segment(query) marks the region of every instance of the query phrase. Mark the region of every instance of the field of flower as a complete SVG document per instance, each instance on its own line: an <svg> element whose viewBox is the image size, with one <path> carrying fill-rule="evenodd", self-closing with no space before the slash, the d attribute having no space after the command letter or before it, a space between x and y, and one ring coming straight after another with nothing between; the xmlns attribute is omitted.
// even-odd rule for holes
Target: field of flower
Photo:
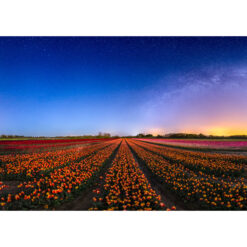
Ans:
<svg viewBox="0 0 247 247"><path fill-rule="evenodd" d="M61 147L61 142L51 143L56 148L46 149L25 153L17 153L0 155L0 210L73 210L77 209L100 210L210 210L247 210L247 184L246 175L247 157L243 155L218 154L184 150L173 147L168 147L136 139L102 139L100 140L92 140L91 145L85 145L81 141L69 142L67 148ZM38 142L34 145L44 145Z"/></svg>
<svg viewBox="0 0 247 247"><path fill-rule="evenodd" d="M22 161L21 156L16 157L11 157L15 162L7 163L6 159L2 160L1 171L2 181L14 180L19 182L15 191L11 193L6 193L2 189L1 204L2 209L38 209L43 208L47 209L51 207L53 208L63 202L72 198L74 194L76 194L87 187L93 180L102 166L119 144L121 140L113 140L92 146L84 147L80 149L74 149L63 151L61 155L59 151L52 154L40 153L38 158L30 165L30 157L26 160ZM4 188L7 192L8 186ZM57 157L56 161L52 157ZM20 182L20 178L25 180ZM41 162L38 161L41 156Z"/></svg>
<svg viewBox="0 0 247 247"><path fill-rule="evenodd" d="M179 139L146 139L142 138L144 139L139 139L144 141L157 143L183 147L200 148L219 149L235 149L246 150L247 152L247 141L245 140L238 140L234 141L230 140L199 140Z"/></svg>
<svg viewBox="0 0 247 247"><path fill-rule="evenodd" d="M106 139L100 138L102 139L55 139L35 140L0 140L0 153L7 152L13 153L41 151L45 150L58 149L70 147L75 146L79 146L83 144L87 144L97 142L101 142L110 139Z"/></svg>
<svg viewBox="0 0 247 247"><path fill-rule="evenodd" d="M93 197L94 205L93 210L159 210L167 207L165 205L161 200L161 197L155 193L144 174L140 169L138 164L135 160L125 140L124 140L121 145L117 154L114 160L113 160L111 168L107 172L102 191L98 189L94 191L98 197Z"/></svg>
<svg viewBox="0 0 247 247"><path fill-rule="evenodd" d="M197 152L192 152L164 147L158 146L135 140L130 140L129 144L134 153L138 156L141 161L145 163L151 173L170 191L174 194L185 208L190 209L219 210L233 209L238 210L243 209L247 209L247 192L246 169L247 160L244 156L242 157L231 155L205 154Z"/></svg>

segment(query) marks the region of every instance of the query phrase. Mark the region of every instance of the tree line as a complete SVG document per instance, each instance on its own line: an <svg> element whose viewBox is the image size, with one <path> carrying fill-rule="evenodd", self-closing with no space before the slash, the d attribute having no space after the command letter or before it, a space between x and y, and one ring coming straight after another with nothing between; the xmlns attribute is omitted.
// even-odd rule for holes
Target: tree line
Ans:
<svg viewBox="0 0 247 247"><path fill-rule="evenodd" d="M15 135L6 135L4 134L0 135L0 139L81 139L79 138L83 139L106 138L116 138L120 137L116 135L113 136L112 137L110 133L105 133L99 132L98 135L87 135L69 136L56 136L52 137L42 136L33 136Z"/></svg>
<svg viewBox="0 0 247 247"><path fill-rule="evenodd" d="M206 135L199 133L201 134L196 134L178 133L172 133L170 134L153 136L152 134L145 134L141 133L137 135L134 137L139 138L160 138L183 139L247 139L247 135L240 135L222 136Z"/></svg>

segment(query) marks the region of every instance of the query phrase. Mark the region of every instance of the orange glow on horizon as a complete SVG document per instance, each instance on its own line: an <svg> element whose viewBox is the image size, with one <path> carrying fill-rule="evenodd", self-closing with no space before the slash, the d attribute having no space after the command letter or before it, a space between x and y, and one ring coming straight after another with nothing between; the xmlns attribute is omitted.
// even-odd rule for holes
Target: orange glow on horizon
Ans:
<svg viewBox="0 0 247 247"><path fill-rule="evenodd" d="M185 129L187 130L182 130L181 133L194 134L201 134L199 133L206 135L223 136L241 135L247 135L247 129L242 128L224 127L216 126L218 127L214 127L204 128L191 130Z"/></svg>
<svg viewBox="0 0 247 247"><path fill-rule="evenodd" d="M153 136L164 135L170 133L177 133L196 134L201 134L199 133L206 135L223 136L242 135L247 135L247 129L241 128L222 127L218 126L220 127L212 127L196 129L183 129L175 131L168 131L167 129L166 133L163 129L159 128L156 128L150 129L147 131L144 132L147 134L152 134Z"/></svg>
<svg viewBox="0 0 247 247"><path fill-rule="evenodd" d="M215 127L208 129L207 134L211 135L222 136L240 135L247 135L247 129L228 128L226 127Z"/></svg>

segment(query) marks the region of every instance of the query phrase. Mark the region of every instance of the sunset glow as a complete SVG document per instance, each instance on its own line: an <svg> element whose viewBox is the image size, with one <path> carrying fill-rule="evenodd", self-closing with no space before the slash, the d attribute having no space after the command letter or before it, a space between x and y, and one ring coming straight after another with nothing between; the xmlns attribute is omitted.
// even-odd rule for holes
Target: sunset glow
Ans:
<svg viewBox="0 0 247 247"><path fill-rule="evenodd" d="M207 131L204 132L208 134L209 135L224 136L239 135L247 135L247 129L234 129L228 128L214 127L216 128L212 128Z"/></svg>

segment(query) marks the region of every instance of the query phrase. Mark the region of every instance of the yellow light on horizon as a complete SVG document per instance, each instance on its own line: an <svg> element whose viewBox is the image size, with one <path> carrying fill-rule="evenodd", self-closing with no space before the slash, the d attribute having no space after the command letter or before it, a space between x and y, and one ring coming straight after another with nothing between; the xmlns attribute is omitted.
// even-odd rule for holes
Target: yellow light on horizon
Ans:
<svg viewBox="0 0 247 247"><path fill-rule="evenodd" d="M211 135L222 136L240 135L247 135L247 129L236 129L224 127L215 127L208 129L207 134Z"/></svg>
<svg viewBox="0 0 247 247"><path fill-rule="evenodd" d="M218 136L222 136L241 135L247 135L247 128L227 127L216 126L214 127L203 127L199 129L195 128L194 129L186 128L180 130L174 131L169 131L172 133L177 133L196 134L201 134ZM164 135L165 133L164 129L158 128L154 128L144 131L145 134L152 134L153 136Z"/></svg>

